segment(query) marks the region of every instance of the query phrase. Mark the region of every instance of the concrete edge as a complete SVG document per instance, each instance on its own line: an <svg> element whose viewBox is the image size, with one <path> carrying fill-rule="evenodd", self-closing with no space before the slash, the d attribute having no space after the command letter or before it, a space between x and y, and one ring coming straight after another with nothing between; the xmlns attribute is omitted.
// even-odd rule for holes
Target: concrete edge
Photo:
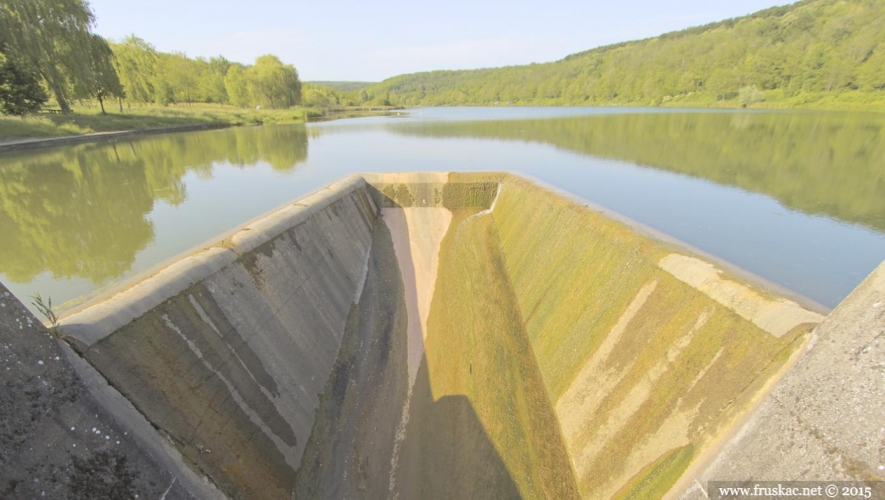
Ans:
<svg viewBox="0 0 885 500"><path fill-rule="evenodd" d="M213 247L184 258L102 302L60 319L60 325L64 332L90 347L108 335L154 308L169 298L177 294L235 261L238 256L233 252L224 248Z"/></svg>
<svg viewBox="0 0 885 500"><path fill-rule="evenodd" d="M108 335L154 308L164 301L231 264L240 256L253 250L306 220L342 197L374 183L430 181L448 182L450 172L405 172L401 173L355 173L257 218L235 230L229 238L211 240L206 248L186 254L157 271L140 274L128 281L129 285L110 290L104 299L63 317L60 322L65 332L90 347ZM466 173L483 176L502 174L498 183L504 183L510 178L522 180L577 204L599 212L605 216L628 226L648 237L685 250L735 274L749 283L787 298L812 311L827 314L829 309L794 292L668 235L588 200L527 175L508 172L483 171Z"/></svg>
<svg viewBox="0 0 885 500"><path fill-rule="evenodd" d="M228 500L227 496L222 492L207 478L198 474L185 461L179 452L138 410L93 367L64 342L59 342L66 359L91 396L107 414L137 442L141 449L159 465L173 476L195 498L210 500Z"/></svg>
<svg viewBox="0 0 885 500"><path fill-rule="evenodd" d="M803 376L800 371L817 351L828 348L837 341L832 336L841 336L840 341L845 341L844 324L859 323L862 328L874 332L872 315L865 318L858 314L858 309L870 311L870 304L881 307L882 299L885 295L885 261L883 261L855 287L811 333L805 343L798 349L771 382L771 386L751 405L720 441L708 444L709 453L702 462L686 470L666 495L666 499L707 498L706 488L707 482L718 479L710 476L729 469L735 459L734 455L743 451L744 441L766 427L773 414L782 408L782 403L778 402L778 392L791 385L795 385L797 378ZM786 447L808 449L793 442L795 435L809 434L817 441L824 441L818 429L814 427L816 415L811 415L807 408L795 412L790 417L801 423L803 428L780 429L782 442L771 442L772 450ZM833 394L821 393L819 397L824 401L826 406L855 406L857 402L848 397L841 400ZM804 470L801 475L785 476L777 479L784 481L812 480L819 471ZM842 460L852 454L843 452L838 443L834 444L830 441L826 454L835 456ZM856 370L847 382L854 383L863 382L862 377L873 377L869 371ZM873 419L868 422L870 440L881 426L879 421ZM829 470L834 476L828 480L859 480L855 478L838 477L843 471ZM854 349L845 352L862 353L871 346L855 344ZM880 326L884 316L879 314Z"/></svg>
<svg viewBox="0 0 885 500"><path fill-rule="evenodd" d="M180 258L155 273L138 275L131 286L112 291L106 299L64 317L59 322L64 332L89 347L174 296L231 264L240 256L277 237L287 230L303 222L335 201L366 185L365 180L359 175L351 175L324 188L248 223L233 234L228 245L222 240L215 240L211 246Z"/></svg>
<svg viewBox="0 0 885 500"><path fill-rule="evenodd" d="M558 187L552 185L538 178L526 174L507 171L502 183L510 177L520 179L601 214L608 218L628 226L644 236L649 237L671 247L675 250L680 250L686 252L691 256L697 257L708 262L717 268L728 272L743 280L747 284L755 286L796 303L803 308L825 316L829 314L832 309L816 301L786 287L771 281L722 258L696 247L673 236L651 227L604 206Z"/></svg>
<svg viewBox="0 0 885 500"><path fill-rule="evenodd" d="M354 174L337 181L322 189L297 200L248 224L232 235L229 239L230 243L228 247L239 255L250 252L259 246L275 238L284 232L304 222L339 199L367 185L362 175Z"/></svg>

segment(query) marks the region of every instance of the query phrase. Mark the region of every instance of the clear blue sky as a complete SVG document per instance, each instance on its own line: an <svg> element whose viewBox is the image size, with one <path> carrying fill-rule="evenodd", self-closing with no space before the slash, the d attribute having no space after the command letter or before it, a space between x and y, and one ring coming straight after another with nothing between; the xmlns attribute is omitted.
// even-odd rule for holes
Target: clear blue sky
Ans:
<svg viewBox="0 0 885 500"><path fill-rule="evenodd" d="M296 66L303 80L379 81L398 74L437 69L464 69L554 61L572 53L602 45L635 39L746 14L789 1L779 0L509 0L423 2L419 0L382 2L339 0L89 0L97 19L96 32L115 40L134 33L163 51L181 51L192 57L222 55L237 62L250 63L260 54L271 53Z"/></svg>

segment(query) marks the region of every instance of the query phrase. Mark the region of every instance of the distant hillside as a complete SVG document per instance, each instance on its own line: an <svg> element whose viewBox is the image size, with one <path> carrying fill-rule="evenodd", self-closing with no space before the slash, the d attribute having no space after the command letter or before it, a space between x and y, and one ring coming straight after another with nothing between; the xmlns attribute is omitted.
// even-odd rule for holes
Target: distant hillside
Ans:
<svg viewBox="0 0 885 500"><path fill-rule="evenodd" d="M885 0L806 0L787 6L768 9L754 14L642 40L606 46L574 54L556 62L489 69L427 72L397 76L359 91L359 99L398 105L583 105L753 106L885 109Z"/></svg>
<svg viewBox="0 0 885 500"><path fill-rule="evenodd" d="M375 84L375 82L358 82L336 81L312 81L310 82L305 82L321 87L326 87L336 91L345 92L357 91Z"/></svg>

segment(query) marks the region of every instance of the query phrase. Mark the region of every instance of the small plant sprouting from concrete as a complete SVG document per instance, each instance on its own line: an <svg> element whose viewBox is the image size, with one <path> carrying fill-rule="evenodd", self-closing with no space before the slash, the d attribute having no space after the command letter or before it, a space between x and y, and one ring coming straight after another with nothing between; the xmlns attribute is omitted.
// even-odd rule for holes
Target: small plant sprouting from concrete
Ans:
<svg viewBox="0 0 885 500"><path fill-rule="evenodd" d="M52 308L52 301L50 296L45 302L40 294L38 293L30 297L33 299L32 303L38 310L50 323L49 328L50 333L55 337L59 339L64 339L64 334L59 329L58 318Z"/></svg>

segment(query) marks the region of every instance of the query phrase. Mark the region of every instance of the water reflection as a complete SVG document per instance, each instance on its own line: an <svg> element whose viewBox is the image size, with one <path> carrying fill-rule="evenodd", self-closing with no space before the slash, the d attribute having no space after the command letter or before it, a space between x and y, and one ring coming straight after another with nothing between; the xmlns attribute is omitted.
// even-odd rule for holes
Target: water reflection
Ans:
<svg viewBox="0 0 885 500"><path fill-rule="evenodd" d="M390 130L400 134L438 138L474 138L512 140L549 144L565 150L644 165L701 178L774 197L787 207L811 214L823 214L843 221L862 224L881 232L885 230L885 117L875 114L803 113L637 113L589 116L541 120L451 121L428 121L390 126Z"/></svg>
<svg viewBox="0 0 885 500"><path fill-rule="evenodd" d="M131 141L91 144L0 157L0 232L3 242L0 246L0 272L13 282L26 283L47 270L54 279L87 278L97 285L119 277L132 268L137 253L145 249L155 238L154 224L148 217L158 201L176 207L189 196L183 178L190 172L203 179L211 179L219 163L245 169L266 162L274 171L290 171L307 159L307 135L304 127L262 127L258 128L156 136Z"/></svg>
<svg viewBox="0 0 885 500"><path fill-rule="evenodd" d="M507 110L434 108L410 111L411 117L373 117L300 126L273 126L172 134L0 156L0 277L19 298L39 292L58 303L88 295L159 264L280 205L357 171L508 170L540 179L609 208L832 307L857 285L885 256L885 115L855 113L785 112L675 112L581 108L512 108Z"/></svg>

